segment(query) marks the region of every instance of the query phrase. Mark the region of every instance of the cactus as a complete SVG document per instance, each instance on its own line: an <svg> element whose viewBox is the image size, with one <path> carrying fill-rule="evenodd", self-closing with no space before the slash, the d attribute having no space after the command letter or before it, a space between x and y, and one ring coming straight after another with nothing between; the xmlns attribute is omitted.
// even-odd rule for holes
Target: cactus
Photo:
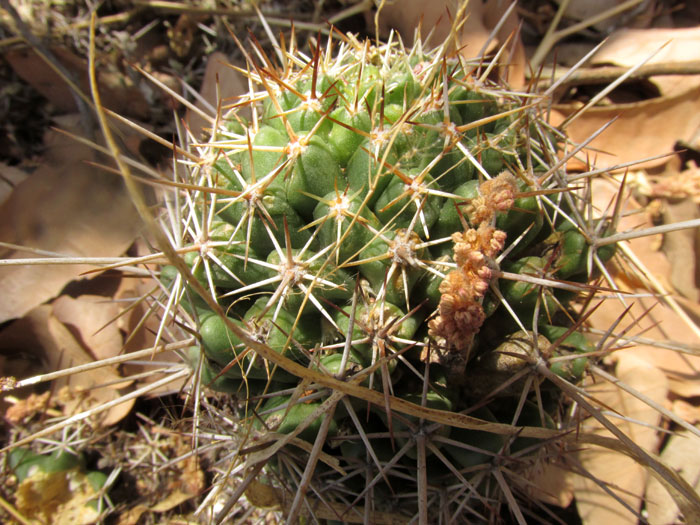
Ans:
<svg viewBox="0 0 700 525"><path fill-rule="evenodd" d="M160 219L171 231L150 230L171 265L160 267L162 322L156 338L181 353L185 365L154 384L153 389L188 375L194 410L192 434L197 451L227 462L207 493L196 514L221 523L243 493L255 504L281 507L288 522L453 523L524 521L523 510L539 517L537 507L528 503L529 473L564 450L593 443L621 450L660 475L677 495L686 515L699 505L682 482L618 431L615 444L579 431L568 410L570 398L596 416L575 387L601 350L581 330L601 276L613 286L604 264L616 255L614 216L594 212L586 183L570 183L564 165L571 154L563 133L547 124L540 95L514 92L489 80L490 64L468 61L452 51L450 40L432 51L394 41L380 45L333 33L324 49L314 44L307 55L292 42L275 48L278 63L258 45L248 59L249 93L230 104L222 101L205 140L197 141L183 129L173 181L157 181L172 188ZM92 409L46 428L12 445L19 446L92 416ZM103 122L103 130L127 184L134 182ZM129 189L147 224L152 217L137 190ZM35 383L4 377L3 390ZM225 484L234 475L243 478L231 494ZM104 119L96 92L97 113Z"/></svg>
<svg viewBox="0 0 700 525"><path fill-rule="evenodd" d="M475 520L513 499L501 476L490 477L496 464L514 469L536 459L538 437L553 436L562 425L560 392L541 374L577 381L583 376L591 346L581 334L570 304L592 289L585 284L614 253L614 245L595 246L610 227L607 221L586 216L582 200L556 168L558 134L544 122L531 98L488 82L474 65L449 52L448 44L428 52L418 43L408 50L396 42L378 46L346 36L310 53L280 49L282 64L275 64L259 49L262 64L249 57L250 95L217 115L209 140L199 145L200 161L185 160L188 192L181 215L186 268L164 267L160 278L198 338L187 354L200 386L228 393L240 411L239 434L249 436L286 435L265 458L269 463L264 479L297 497L287 508L290 521L297 518L305 492L312 486L316 503L334 509L336 520L356 519L352 506L362 501L372 523L388 512L407 517L471 509ZM316 446L304 452L294 437Z"/></svg>

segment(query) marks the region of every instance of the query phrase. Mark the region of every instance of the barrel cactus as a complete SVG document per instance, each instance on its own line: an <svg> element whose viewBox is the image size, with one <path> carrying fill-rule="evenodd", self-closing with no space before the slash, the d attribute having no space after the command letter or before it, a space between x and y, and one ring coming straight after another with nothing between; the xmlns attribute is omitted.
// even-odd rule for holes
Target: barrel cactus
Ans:
<svg viewBox="0 0 700 525"><path fill-rule="evenodd" d="M581 189L568 183L557 150L564 138L546 124L537 98L488 81L484 63L466 61L445 45L429 51L418 42L410 50L397 42L379 45L335 34L324 49L313 45L310 53L278 47L280 64L259 49L248 65L249 93L231 105L221 104L207 140L190 146L177 171L182 177L169 210L176 219L173 239L183 257L180 264L162 267L161 279L178 322L197 338L187 353L197 391L209 389L225 393L224 401L236 409L237 458L248 482L271 489L292 522L302 513L319 520L380 523L407 522L417 515L424 522L476 522L519 511L514 501L523 495L527 484L513 481L542 454L541 445L567 427L561 393L551 378L573 383L581 379L594 346L579 332L580 317L571 306L594 289L588 284L615 253L614 244L603 243L611 222L590 212Z"/></svg>

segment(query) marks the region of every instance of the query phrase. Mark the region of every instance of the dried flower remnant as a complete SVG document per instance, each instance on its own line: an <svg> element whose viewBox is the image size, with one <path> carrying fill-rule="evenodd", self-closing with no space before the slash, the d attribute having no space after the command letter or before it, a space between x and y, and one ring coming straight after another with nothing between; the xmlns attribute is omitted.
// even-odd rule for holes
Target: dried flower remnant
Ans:
<svg viewBox="0 0 700 525"><path fill-rule="evenodd" d="M478 229L470 228L463 232L452 234L454 259L459 269L450 272L439 286L441 296L437 311L438 315L429 322L429 332L443 349L433 355L456 372L466 365L467 355L474 336L478 332L486 317L482 304L483 297L487 290L492 276L491 261L505 246L506 234L490 225L496 213L506 211L513 205L516 192L515 179L509 172L503 172L497 177L481 184L479 190L480 195L468 205L467 212L472 224L478 224Z"/></svg>
<svg viewBox="0 0 700 525"><path fill-rule="evenodd" d="M479 188L479 196L474 199L467 205L466 210L468 216L472 224L491 223L497 212L503 212L508 210L513 206L517 190L515 177L506 170L496 177L482 183Z"/></svg>

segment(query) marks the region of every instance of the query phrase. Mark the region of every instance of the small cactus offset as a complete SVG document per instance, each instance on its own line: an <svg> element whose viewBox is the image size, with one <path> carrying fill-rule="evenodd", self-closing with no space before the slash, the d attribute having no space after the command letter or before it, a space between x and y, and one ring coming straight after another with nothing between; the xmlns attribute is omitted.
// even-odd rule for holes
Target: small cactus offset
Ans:
<svg viewBox="0 0 700 525"><path fill-rule="evenodd" d="M487 521L510 509L526 487L516 473L536 461L541 437L553 437L566 428L560 390L547 377L577 382L585 372L588 354L596 349L579 331L579 317L569 305L595 290L587 284L614 254L614 245L601 242L612 226L603 218L595 218L580 190L568 183L556 150L564 138L543 121L537 97L513 92L489 81L486 64L463 60L446 45L426 51L419 42L409 49L396 42L379 46L334 34L325 48L313 47L308 55L291 46L278 48L278 64L259 48L248 64L249 94L229 107L222 103L209 140L189 147L199 156L183 158L185 196L180 195L178 244L204 298L195 291L195 282L172 266L163 267L160 278L181 310L177 317L197 334L197 344L187 351L198 386L230 394L240 416L237 433L252 446L262 440L270 446L240 461L268 465L256 478L290 497L284 510L292 522L301 512L329 520L375 523L410 521L414 516L447 523ZM265 439L272 433L280 438L274 447ZM211 299L227 314L214 311Z"/></svg>

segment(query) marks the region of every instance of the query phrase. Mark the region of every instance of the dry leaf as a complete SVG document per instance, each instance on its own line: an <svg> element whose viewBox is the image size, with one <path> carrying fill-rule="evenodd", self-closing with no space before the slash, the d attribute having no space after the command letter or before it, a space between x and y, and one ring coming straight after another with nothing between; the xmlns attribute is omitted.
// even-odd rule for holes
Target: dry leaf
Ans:
<svg viewBox="0 0 700 525"><path fill-rule="evenodd" d="M671 284L668 278L671 272L671 266L668 260L660 248L663 242L663 235L656 234L633 239L627 241L631 249L647 268L665 287L670 288ZM651 216L633 197L626 195L621 200L620 217L616 227L619 232L628 231L643 230L654 226ZM614 182L602 179L596 179L592 185L593 204L597 210L611 210L618 198L619 191L619 181ZM626 270L626 265L622 268L616 268L615 277L630 290L645 287L645 282ZM634 178L635 173L629 173L628 181Z"/></svg>
<svg viewBox="0 0 700 525"><path fill-rule="evenodd" d="M231 61L222 52L214 52L208 58L204 78L199 92L202 97L211 107L216 108L219 102L217 94L221 100L222 105L229 105L236 102L235 97L242 95L248 91L247 81L240 73L231 67ZM211 128L211 123L189 108L186 115L189 129L197 136ZM212 113L201 100L197 100L195 105L208 114ZM242 115L247 116L245 110Z"/></svg>
<svg viewBox="0 0 700 525"><path fill-rule="evenodd" d="M424 37L431 33L429 38L423 42L428 45L443 42L449 34L455 13L459 10L459 2L452 0L440 0L428 3L421 0L407 0L395 1L390 0L379 4L379 26L380 34L387 35L392 28L398 31L406 44L410 45L414 42L415 31L419 29ZM479 51L488 38L488 29L482 24L483 10L482 2L472 2L467 8L467 14L464 26L465 31L468 35L462 44L467 46L472 56Z"/></svg>
<svg viewBox="0 0 700 525"><path fill-rule="evenodd" d="M254 506L259 508L281 510L284 515L289 511L292 501L289 492L273 487L257 480L253 480L247 487L245 491L246 499ZM359 505L349 506L345 503L324 501L323 503L309 499L309 505L313 510L316 519L323 518L330 521L337 521L341 516L343 523L368 523L364 518L364 509ZM408 524L408 519L395 513L378 511L369 511L369 523L380 525L404 525Z"/></svg>
<svg viewBox="0 0 700 525"><path fill-rule="evenodd" d="M696 264L696 237L698 233L698 229L687 229L668 233L664 235L663 250L671 264L672 269L670 279L676 291L692 301L697 302L700 298L700 291L697 287L696 278L697 271ZM698 205L689 199L676 202L667 202L664 207L664 223L669 224L698 218Z"/></svg>
<svg viewBox="0 0 700 525"><path fill-rule="evenodd" d="M3 330L0 339L0 351L35 351L35 358L45 361L47 371L53 371L92 362L93 358L88 354L65 326L53 316L49 305L44 305L34 309L23 318L13 323ZM68 415L94 407L118 398L120 394L114 385L98 389L102 385L119 382L120 377L113 367L102 367L54 381L55 392L67 385L68 389L62 399ZM97 416L95 420L100 425L107 426L117 422L129 412L134 401L132 400L116 406Z"/></svg>
<svg viewBox="0 0 700 525"><path fill-rule="evenodd" d="M620 332L632 325L628 335L640 334L644 337L663 342L674 341L697 346L697 338L675 312L666 306L659 304L657 299L649 298L639 298L632 303L631 309L616 331ZM677 395L687 397L700 396L700 356L654 346L640 344L629 350L638 358L644 360L664 373L668 379L670 390ZM605 331L616 322L624 308L616 299L610 299L598 308L589 319L590 325ZM615 352L611 357L616 358L620 352Z"/></svg>
<svg viewBox="0 0 700 525"><path fill-rule="evenodd" d="M673 199L682 199L689 198L693 200L696 204L700 204L700 170L697 166L680 171L672 170L670 174L664 173L664 176L659 181L648 188L648 196L653 197Z"/></svg>
<svg viewBox="0 0 700 525"><path fill-rule="evenodd" d="M558 465L550 463L537 464L525 473L524 476L529 482L525 487L525 493L530 497L535 498L549 505L554 505L564 508L568 507L571 503L575 495L571 473L566 469Z"/></svg>
<svg viewBox="0 0 700 525"><path fill-rule="evenodd" d="M199 465L199 456L195 455L190 455L172 466L179 471L177 476L174 481L168 484L169 494L149 509L154 512L165 512L170 510L184 502L200 494L206 487L204 474ZM172 438L174 451L177 456L186 454L191 451L189 443L185 437L174 435Z"/></svg>
<svg viewBox="0 0 700 525"><path fill-rule="evenodd" d="M394 28L399 32L403 40L409 45L413 42L416 29L420 27L423 36L432 35L424 42L430 45L443 42L449 34L456 13L459 7L459 2L455 0L441 0L430 2L419 0L389 0L379 9L379 33L388 34L389 28ZM493 53L513 35L517 35L519 21L514 12L509 16L492 41L483 49L491 33L505 13L511 2L500 0L489 0L484 3L480 2L470 2L467 7L464 23L457 37L457 47L464 58L476 58L482 52L486 54ZM516 37L511 41L509 50L504 53L504 60L508 60L508 66L502 69L502 76L507 79L511 86L518 87L524 85L524 75L526 60L524 48L520 39Z"/></svg>
<svg viewBox="0 0 700 525"><path fill-rule="evenodd" d="M0 205L2 205L11 194L15 186L27 178L28 174L24 171L16 167L5 164L0 162Z"/></svg>
<svg viewBox="0 0 700 525"><path fill-rule="evenodd" d="M613 32L602 46L590 60L591 64L611 64L626 67L632 67L646 59L653 53L658 52L647 64L667 64L692 62L700 60L700 27L667 29L663 28L641 29L623 29ZM663 95L672 96L686 91L691 88L700 86L700 75L664 75L651 77L650 81L657 85Z"/></svg>
<svg viewBox="0 0 700 525"><path fill-rule="evenodd" d="M690 424L697 424L700 420L700 407L683 399L677 399L672 402L672 412L677 415Z"/></svg>
<svg viewBox="0 0 700 525"><path fill-rule="evenodd" d="M174 490L156 504L150 510L157 513L166 512L174 508L197 495L198 494L189 494L182 492L179 490Z"/></svg>
<svg viewBox="0 0 700 525"><path fill-rule="evenodd" d="M119 289L116 292L114 298L120 306L120 315L117 321L117 327L127 335L125 343L125 354L154 346L159 326L159 319L157 315L153 315L143 323L144 316L149 309L149 303L139 300L155 290L154 281L144 278L122 279Z"/></svg>
<svg viewBox="0 0 700 525"><path fill-rule="evenodd" d="M53 315L64 324L75 328L78 332L80 341L96 360L109 358L120 354L122 349L122 335L115 321L119 311L118 305L110 299L101 296L87 295L82 295L75 299L69 296L62 295L53 302Z"/></svg>
<svg viewBox="0 0 700 525"><path fill-rule="evenodd" d="M700 488L700 438L684 429L670 437L660 456L667 465L675 470L689 483L697 489ZM681 522L679 510L673 499L663 487L659 481L654 478L650 478L647 487L645 500L648 514L649 525L672 525Z"/></svg>
<svg viewBox="0 0 700 525"><path fill-rule="evenodd" d="M138 505L121 513L117 521L117 525L137 525L142 522L140 520L141 516L149 510L145 505Z"/></svg>
<svg viewBox="0 0 700 525"><path fill-rule="evenodd" d="M254 478L245 490L246 499L254 506L260 508L279 508L284 500L284 496L277 489Z"/></svg>
<svg viewBox="0 0 700 525"><path fill-rule="evenodd" d="M570 139L576 143L582 143L603 126L616 119L608 128L587 146L587 152L596 168L608 168L622 163L639 161L644 158L672 153L677 141L690 139L700 125L700 87L691 86L684 91L673 95L660 97L633 103L591 107L565 128ZM556 126L581 107L580 103L553 105L552 124ZM667 162L669 158L662 158L638 163L636 169L659 166Z"/></svg>
<svg viewBox="0 0 700 525"><path fill-rule="evenodd" d="M58 113L70 113L77 110L76 97L61 76L30 48L12 49L5 52L3 56L19 76L50 101ZM103 105L108 108L122 115L126 115L136 118L147 118L151 108L140 90L131 81L127 76L115 71L101 71L98 67L98 84ZM90 93L88 78L87 60L79 57L66 48L54 46L50 50L56 58L73 76L83 93Z"/></svg>
<svg viewBox="0 0 700 525"><path fill-rule="evenodd" d="M82 116L78 113L52 116L53 126L45 132L43 139L42 155L38 162L59 167L66 165L71 165L79 161L85 162L90 161L103 161L105 158L95 158L97 154L94 148L77 140L72 136L84 137L85 133ZM135 158L140 156L139 145L144 139L142 135L126 124L120 121L112 120L110 124L115 132L115 136L123 150L124 154ZM155 130L147 123L139 123L139 126L151 132ZM103 176L107 172L94 167L95 172ZM94 139L99 141L102 136L98 136Z"/></svg>
<svg viewBox="0 0 700 525"><path fill-rule="evenodd" d="M18 400L5 411L5 419L9 422L14 425L22 424L37 415L46 411L49 407L51 395L51 391L47 391L41 394L32 393L26 398Z"/></svg>
<svg viewBox="0 0 700 525"><path fill-rule="evenodd" d="M154 282L149 279L131 279L123 279L120 287L114 297L121 309L117 325L127 336L124 345L124 353L128 353L154 347L156 343L156 335L159 331L161 310L158 306L144 321L144 317L149 311L152 302L144 301L137 303L138 299L154 292ZM143 364L126 363L122 366L125 377L152 371L155 367ZM156 395L179 389L190 378L183 378L151 391L148 395ZM159 362L182 363L182 358L174 351L160 352L155 358ZM141 377L138 381L140 386L152 383L164 377L164 375L154 373Z"/></svg>
<svg viewBox="0 0 700 525"><path fill-rule="evenodd" d="M53 126L44 133L42 154L39 162L43 165L49 164L58 167L74 163L80 160L95 160L95 150L88 145L77 141L66 133L78 136L83 136L85 132L81 115L76 112L52 117Z"/></svg>
<svg viewBox="0 0 700 525"><path fill-rule="evenodd" d="M677 141L691 141L700 124L700 75L663 75L649 78L659 87L662 96L634 103L592 107L566 128L570 138L576 142L582 142L608 121L617 119L606 131L590 143L590 154L595 157L595 165L599 168L672 152ZM591 64L612 64L625 67L633 67L649 57L654 51L661 50L647 64L664 64L696 62L700 59L700 28L682 29L625 29L614 32L603 46L591 59ZM555 111L566 117L578 110L581 103L554 105ZM669 159L658 159L637 165L647 168L664 164Z"/></svg>
<svg viewBox="0 0 700 525"><path fill-rule="evenodd" d="M670 308L660 305L656 299L648 298L639 298L633 302L629 315L620 324L616 331L620 332L632 325L629 335L638 334L661 342L676 341L697 345L697 339L682 320ZM668 379L670 390L679 396L690 397L700 395L700 356L682 353L674 350L639 344L629 350L638 358L644 360L664 373ZM606 330L619 318L624 308L615 298L607 301L593 313L589 321L592 326ZM615 352L612 357L616 359L620 352ZM654 307L651 311L645 313L650 307Z"/></svg>
<svg viewBox="0 0 700 525"><path fill-rule="evenodd" d="M607 484L610 489L633 509L640 510L647 476L645 468L626 455L607 449L591 446L579 452L579 459L584 468L595 478ZM616 386L606 382L601 382L586 388L594 397L604 405L641 424L634 424L609 414L607 416L639 446L648 451L654 450L657 442L656 430L652 428L660 423L661 416L657 411ZM592 480L580 475L573 475L578 510L585 525L597 525L603 523L637 525L637 519L614 498ZM663 373L648 363L635 357L634 349L620 352L615 373L621 381L659 403L664 403L667 393L667 382ZM596 420L590 419L583 425L586 431L610 435Z"/></svg>
<svg viewBox="0 0 700 525"><path fill-rule="evenodd" d="M626 298L626 303L631 305L631 309L615 331L619 333L628 327L633 326L627 335L640 334L646 338L662 342L675 341L697 347L699 342L698 338L681 318L667 306L652 297ZM688 397L700 395L700 356L681 353L677 351L641 344L629 350L639 359L643 359L665 373L668 379L670 390L678 395ZM665 285L664 281L671 273L671 266L662 252L653 247L659 244L657 236L649 236L630 240L629 244L632 250L654 276ZM616 298L609 298L589 318L590 325L601 330L606 330L616 322L627 307ZM617 186L607 181L596 181L593 190L596 206L603 210L617 194ZM632 292L648 293L641 282L628 269L618 268L614 275L615 280L622 289ZM622 231L653 226L646 215L636 213L620 219L619 228ZM624 198L622 213L624 214L640 209L632 198Z"/></svg>
<svg viewBox="0 0 700 525"><path fill-rule="evenodd" d="M68 256L106 257L122 255L132 242L140 226L140 221L119 178L87 166L78 155L71 163L61 165L45 164L15 188L11 197L0 208L0 240L14 244L42 249ZM0 322L20 317L36 306L57 295L65 285L93 267L85 265L64 264L35 266L4 266L0 268L0 295L4 296L0 308ZM32 253L22 252L9 253L5 249L4 258L21 258L32 257Z"/></svg>

